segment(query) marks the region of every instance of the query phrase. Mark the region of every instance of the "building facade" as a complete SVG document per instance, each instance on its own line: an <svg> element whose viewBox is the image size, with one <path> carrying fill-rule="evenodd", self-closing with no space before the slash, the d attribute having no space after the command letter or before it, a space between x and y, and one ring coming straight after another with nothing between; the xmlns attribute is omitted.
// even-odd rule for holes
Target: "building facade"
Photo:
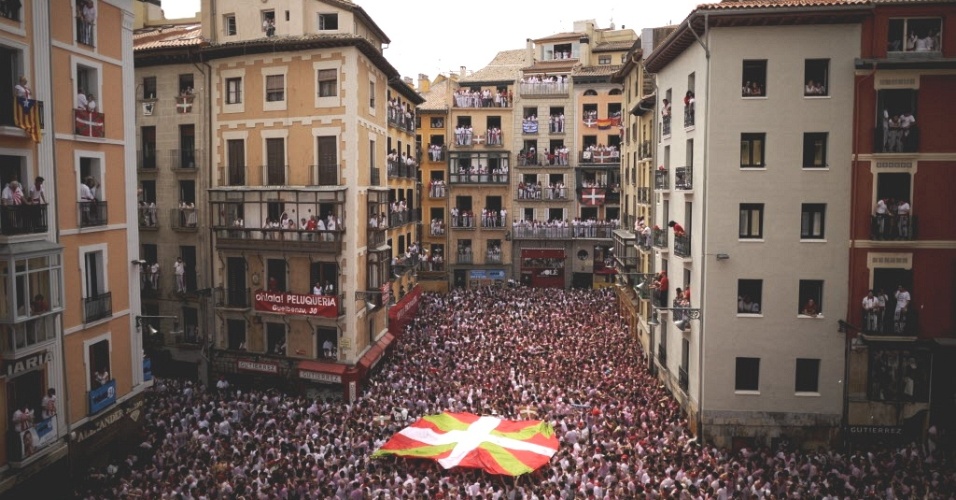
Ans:
<svg viewBox="0 0 956 500"><path fill-rule="evenodd" d="M791 439L808 446L833 442L840 426L843 388L843 341L830 321L844 312L847 303L845 242L849 235L849 225L850 155L854 82L847 69L858 56L863 9L851 5L794 7L776 6L766 12L726 3L701 5L644 61L649 72L656 74L658 140L654 221L655 269L667 274L668 286L656 290L654 318L659 324L655 359L660 376L686 408L697 433L721 446L750 446ZM757 19L764 27L747 25Z"/></svg>
<svg viewBox="0 0 956 500"><path fill-rule="evenodd" d="M956 7L952 2L876 2L872 14L863 23L860 58L855 61L855 90L850 236L849 299L845 328L848 336L848 363L845 424L849 441L882 439L895 442L919 440L930 425L945 424L956 420L954 375L954 267L956 263L956 231L947 214L954 178L956 151L949 122L956 83L956 25L952 20ZM874 309L869 290L877 300Z"/></svg>
<svg viewBox="0 0 956 500"><path fill-rule="evenodd" d="M448 291L449 281L446 269L448 254L448 226L450 222L448 211L448 180L447 171L448 145L449 95L455 90L454 75L440 75L432 82L425 74L419 74L418 90L425 100L418 107L420 126L418 130L418 142L421 152L421 201L423 225L421 234L422 250L419 274L420 285L429 291Z"/></svg>
<svg viewBox="0 0 956 500"><path fill-rule="evenodd" d="M4 190L0 205L3 290L2 304L4 384L0 384L6 418L0 420L3 444L0 449L0 492L69 454L78 464L105 458L104 448L139 425L141 393L151 379L137 327L140 306L138 293L131 293L138 280L138 229L131 219L135 213L135 176L127 166L135 161L134 149L126 145L133 135L132 2L99 0L82 9L74 2L56 1L25 2L0 16L0 52L9 71L3 77L4 104L0 108L0 177Z"/></svg>

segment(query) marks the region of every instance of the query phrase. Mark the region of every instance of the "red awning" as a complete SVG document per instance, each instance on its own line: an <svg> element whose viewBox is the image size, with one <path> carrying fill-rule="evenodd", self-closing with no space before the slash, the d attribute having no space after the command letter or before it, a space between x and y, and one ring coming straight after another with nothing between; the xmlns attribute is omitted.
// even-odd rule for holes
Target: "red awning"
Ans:
<svg viewBox="0 0 956 500"><path fill-rule="evenodd" d="M358 364L364 376L381 358L385 350L387 350L394 340L394 335L387 333L377 342L363 355Z"/></svg>
<svg viewBox="0 0 956 500"><path fill-rule="evenodd" d="M565 259L565 253L564 249L521 249L521 258L548 258Z"/></svg>
<svg viewBox="0 0 956 500"><path fill-rule="evenodd" d="M314 360L303 360L299 362L298 368L302 370L323 373L338 374L340 375L345 373L347 366L342 364L316 361Z"/></svg>
<svg viewBox="0 0 956 500"><path fill-rule="evenodd" d="M417 313L421 301L422 287L417 284L412 290L403 297L400 301L390 308L388 313L389 321L389 333L397 336L401 333L405 326Z"/></svg>

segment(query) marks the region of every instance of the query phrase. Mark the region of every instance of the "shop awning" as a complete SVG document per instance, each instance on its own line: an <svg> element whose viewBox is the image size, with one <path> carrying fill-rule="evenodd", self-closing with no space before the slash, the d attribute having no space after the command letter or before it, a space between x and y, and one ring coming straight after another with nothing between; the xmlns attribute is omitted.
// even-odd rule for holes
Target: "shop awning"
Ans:
<svg viewBox="0 0 956 500"><path fill-rule="evenodd" d="M298 365L298 376L303 379L316 382L325 383L342 383L342 375L347 371L347 366L342 364L316 361L314 360L301 360Z"/></svg>
<svg viewBox="0 0 956 500"><path fill-rule="evenodd" d="M363 355L358 364L363 375L363 376L375 366L392 343L395 337L391 333L387 333L378 341Z"/></svg>
<svg viewBox="0 0 956 500"><path fill-rule="evenodd" d="M421 299L422 289L420 285L416 285L412 290L403 297L400 301L390 308L388 313L389 323L389 333L395 336L399 336L408 323L417 313Z"/></svg>

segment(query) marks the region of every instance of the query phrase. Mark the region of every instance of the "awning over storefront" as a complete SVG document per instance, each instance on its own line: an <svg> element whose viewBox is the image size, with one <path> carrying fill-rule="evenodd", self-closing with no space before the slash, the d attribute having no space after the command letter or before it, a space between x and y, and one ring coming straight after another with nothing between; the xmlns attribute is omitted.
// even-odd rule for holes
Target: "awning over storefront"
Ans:
<svg viewBox="0 0 956 500"><path fill-rule="evenodd" d="M358 364L361 373L363 377L367 375L369 371L375 367L380 360L384 353L396 338L392 333L387 333L378 341L363 355Z"/></svg>
<svg viewBox="0 0 956 500"><path fill-rule="evenodd" d="M552 249L547 248L543 249L521 249L521 258L550 258L565 259L565 253L564 249Z"/></svg>
<svg viewBox="0 0 956 500"><path fill-rule="evenodd" d="M343 380L343 376L347 369L347 365L311 360L301 360L298 365L298 377L305 380L321 383L337 384L341 384Z"/></svg>
<svg viewBox="0 0 956 500"><path fill-rule="evenodd" d="M389 333L395 337L400 337L405 327L416 315L421 301L422 287L418 284L397 303L391 307L388 313L389 325Z"/></svg>

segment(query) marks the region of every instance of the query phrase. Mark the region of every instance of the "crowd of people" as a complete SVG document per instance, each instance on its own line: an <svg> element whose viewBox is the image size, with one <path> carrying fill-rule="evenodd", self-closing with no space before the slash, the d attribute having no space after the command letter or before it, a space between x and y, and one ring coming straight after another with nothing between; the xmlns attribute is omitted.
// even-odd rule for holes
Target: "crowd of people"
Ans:
<svg viewBox="0 0 956 500"><path fill-rule="evenodd" d="M905 199L886 198L877 200L872 223L871 233L875 240L892 240L897 239L904 240L911 239L913 230L911 216L912 207Z"/></svg>
<svg viewBox="0 0 956 500"><path fill-rule="evenodd" d="M510 92L505 88L500 88L495 90L487 89L480 89L461 88L454 93L453 98L454 106L463 108L502 107L509 107L512 98Z"/></svg>
<svg viewBox="0 0 956 500"><path fill-rule="evenodd" d="M591 218L586 219L576 218L572 220L560 219L552 219L544 221L524 219L512 221L512 231L514 236L520 238L610 238L613 230L619 227L619 220L602 220Z"/></svg>
<svg viewBox="0 0 956 500"><path fill-rule="evenodd" d="M401 498L490 499L651 498L710 499L745 498L951 498L956 492L956 473L937 441L866 452L758 448L732 451L696 442L680 405L647 370L644 355L619 317L611 291L500 288L457 289L447 294L425 294L420 311L389 358L370 379L367 389L353 402L313 399L266 389L234 389L223 379L211 391L196 383L158 379L148 394L145 436L134 452L102 469L93 469L76 491L79 498L278 498L397 499ZM390 457L371 460L370 455L395 433L422 417L444 411L469 412L518 420L541 419L553 425L560 448L549 463L526 477L506 478L463 467L444 470L434 462ZM932 428L931 437L940 438L940 430Z"/></svg>
<svg viewBox="0 0 956 500"><path fill-rule="evenodd" d="M882 113L882 152L911 152L915 151L915 145L913 140L916 136L914 132L916 128L916 119L912 112L908 110L900 113L890 113L890 110L884 109Z"/></svg>
<svg viewBox="0 0 956 500"><path fill-rule="evenodd" d="M447 187L443 179L431 179L428 185L429 197L434 198L444 198L447 191Z"/></svg>
<svg viewBox="0 0 956 500"><path fill-rule="evenodd" d="M445 149L444 145L432 143L428 148L430 158L432 162L438 162L443 161Z"/></svg>
<svg viewBox="0 0 956 500"><path fill-rule="evenodd" d="M397 98L393 98L388 101L388 109L387 114L389 123L394 124L409 131L414 131L416 128L416 123L415 108L407 102L404 102Z"/></svg>
<svg viewBox="0 0 956 500"><path fill-rule="evenodd" d="M298 223L287 212L283 212L279 218L267 217L264 221L260 230L247 229L245 219L241 216L236 217L231 224L231 228L226 231L227 237L238 238L301 241L336 241L341 237L338 233L345 228L342 219L330 211L326 217L314 215L300 218Z"/></svg>
<svg viewBox="0 0 956 500"><path fill-rule="evenodd" d="M862 300L862 320L864 333L903 335L909 333L908 328L910 321L910 310L909 306L913 297L905 285L899 284L894 292L888 295L882 288L870 289L867 294Z"/></svg>
<svg viewBox="0 0 956 500"><path fill-rule="evenodd" d="M541 181L533 182L528 182L520 181L517 189L518 199L539 200L543 198L547 199L562 200L567 199L568 195L567 188L563 182L555 182L549 183L545 187Z"/></svg>

